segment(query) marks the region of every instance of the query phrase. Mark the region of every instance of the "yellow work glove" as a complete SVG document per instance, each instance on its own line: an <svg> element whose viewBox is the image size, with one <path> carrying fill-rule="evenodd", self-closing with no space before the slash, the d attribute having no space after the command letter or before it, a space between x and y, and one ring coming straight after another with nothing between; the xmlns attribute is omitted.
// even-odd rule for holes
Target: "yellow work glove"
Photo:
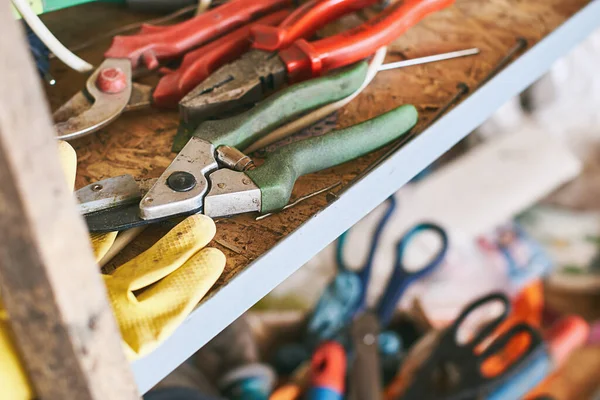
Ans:
<svg viewBox="0 0 600 400"><path fill-rule="evenodd" d="M29 400L35 397L33 391L22 363L13 343L13 335L6 312L0 301L0 393L2 399L21 400ZM58 148L60 160L69 187L74 188L76 164L76 154L73 148L67 142L59 141Z"/></svg>
<svg viewBox="0 0 600 400"><path fill-rule="evenodd" d="M110 275L103 275L115 316L120 328L128 357L132 359L145 355L153 350L173 332L206 294L223 272L226 260L224 254L218 249L204 247L212 240L217 230L211 218L203 215L194 215L186 219L171 230L153 246L133 259L119 267Z"/></svg>
<svg viewBox="0 0 600 400"><path fill-rule="evenodd" d="M0 303L0 392L3 398L14 400L29 400L35 397L28 380L27 375L20 360L19 356L14 348L12 334L7 315Z"/></svg>
<svg viewBox="0 0 600 400"><path fill-rule="evenodd" d="M212 287L223 271L225 264L225 257L221 251L213 248L202 249L214 238L216 230L214 222L207 216L197 215L187 218L149 249L115 270L111 275L103 275L112 307L121 332L127 355L131 360L144 355L154 349L172 333ZM135 228L119 233L91 234L90 238L96 261L102 265L137 235L141 229ZM63 168L71 186L75 185L76 156L74 150L65 142L59 148Z"/></svg>

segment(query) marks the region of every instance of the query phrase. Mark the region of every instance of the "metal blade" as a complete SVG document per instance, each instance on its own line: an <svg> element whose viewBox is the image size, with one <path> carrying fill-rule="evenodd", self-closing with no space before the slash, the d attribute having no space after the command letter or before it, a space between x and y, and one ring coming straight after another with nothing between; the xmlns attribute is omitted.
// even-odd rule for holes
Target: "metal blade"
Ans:
<svg viewBox="0 0 600 400"><path fill-rule="evenodd" d="M139 215L139 203L125 205L108 209L85 215L84 217L89 231L93 233L103 233L117 231L121 231L136 227L158 223L175 219L175 218L187 216L202 212L202 208L184 213L163 218L149 219L142 219Z"/></svg>
<svg viewBox="0 0 600 400"><path fill-rule="evenodd" d="M219 115L259 101L265 97L268 93L278 88L286 82L286 67L276 53L266 52L258 50L252 50L241 57L238 61L224 66L219 69L182 99L179 104L180 114L186 122L198 121Z"/></svg>
<svg viewBox="0 0 600 400"><path fill-rule="evenodd" d="M102 63L87 80L86 85L87 94L94 100L90 100L82 93L76 95L55 113L55 127L59 140L69 140L92 133L104 127L117 118L123 111L130 100L132 88L132 72L130 62L126 59L113 59L109 58ZM102 92L96 85L97 77L101 71L109 68L119 69L124 72L127 85L123 91L114 94ZM68 118L61 122L59 117Z"/></svg>
<svg viewBox="0 0 600 400"><path fill-rule="evenodd" d="M158 180L155 178L137 181L130 175L122 175L95 182L76 191L75 194L79 202L80 214L87 214L115 207L139 202L149 189Z"/></svg>
<svg viewBox="0 0 600 400"><path fill-rule="evenodd" d="M93 105L93 101L86 96L83 91L79 91L65 103L53 113L53 118L56 123L63 122L82 113L87 110Z"/></svg>
<svg viewBox="0 0 600 400"><path fill-rule="evenodd" d="M154 87L147 85L136 83L134 82L132 86L132 91L131 96L127 105L124 110L125 112L138 110L150 107L152 104L152 95Z"/></svg>

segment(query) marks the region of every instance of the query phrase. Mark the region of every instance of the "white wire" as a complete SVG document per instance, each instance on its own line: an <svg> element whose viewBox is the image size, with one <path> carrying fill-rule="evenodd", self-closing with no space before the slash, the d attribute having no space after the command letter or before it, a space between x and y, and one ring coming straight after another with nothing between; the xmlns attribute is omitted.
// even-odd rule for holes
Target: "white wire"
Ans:
<svg viewBox="0 0 600 400"><path fill-rule="evenodd" d="M210 8L212 1L213 0L198 0L198 6L196 11L196 15L198 15L206 11Z"/></svg>
<svg viewBox="0 0 600 400"><path fill-rule="evenodd" d="M373 79L378 72L383 62L387 52L387 47L381 47L375 54L368 68L367 74L363 83L359 89L347 97L317 109L304 116L289 123L275 130L254 143L243 151L247 154L265 147L297 132L307 127L324 118L333 112L346 105L360 94Z"/></svg>
<svg viewBox="0 0 600 400"><path fill-rule="evenodd" d="M86 72L92 70L93 66L80 58L64 46L48 29L36 14L35 14L26 0L12 0L12 3L32 30L54 55L69 67L79 72Z"/></svg>

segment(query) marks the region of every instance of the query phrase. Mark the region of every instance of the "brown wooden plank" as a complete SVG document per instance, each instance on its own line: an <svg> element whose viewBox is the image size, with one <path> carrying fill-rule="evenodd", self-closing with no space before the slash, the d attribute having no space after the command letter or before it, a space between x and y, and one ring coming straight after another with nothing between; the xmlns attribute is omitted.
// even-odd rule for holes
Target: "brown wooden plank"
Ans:
<svg viewBox="0 0 600 400"><path fill-rule="evenodd" d="M84 224L77 214L74 200L58 161L57 147L47 107L22 34L10 11L9 1L3 1L0 13L0 48L4 55L0 62L1 89L0 94L0 247L0 286L3 303L9 313L16 340L39 399L138 399L132 374L123 352L119 333L106 298L104 286L94 263Z"/></svg>

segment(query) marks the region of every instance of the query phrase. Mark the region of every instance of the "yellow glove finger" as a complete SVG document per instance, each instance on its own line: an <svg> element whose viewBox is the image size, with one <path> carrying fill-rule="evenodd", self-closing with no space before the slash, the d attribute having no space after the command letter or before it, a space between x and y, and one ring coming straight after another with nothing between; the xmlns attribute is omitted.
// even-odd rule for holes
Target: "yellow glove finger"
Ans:
<svg viewBox="0 0 600 400"><path fill-rule="evenodd" d="M196 253L210 242L216 233L216 226L210 217L199 214L187 218L175 227L150 248L117 269L111 276L123 282L129 282L128 291L134 291L139 290L157 282L180 267Z"/></svg>
<svg viewBox="0 0 600 400"><path fill-rule="evenodd" d="M2 398L18 400L29 400L35 397L28 380L26 372L15 349L11 330L7 319L0 317L0 391L2 394ZM5 315L4 310L0 310L0 314Z"/></svg>
<svg viewBox="0 0 600 400"><path fill-rule="evenodd" d="M113 301L114 310L118 321L123 339L134 353L138 356L142 356L153 350L177 328L206 294L219 278L225 267L226 257L220 250L213 248L205 248L194 255L178 269L164 278L158 283L142 292L136 299L132 293L128 293L127 298L119 296L119 301ZM109 294L111 301L118 299Z"/></svg>
<svg viewBox="0 0 600 400"><path fill-rule="evenodd" d="M68 143L64 141L58 141L58 146L59 158L63 172L67 181L68 186L73 190L75 185L76 172L77 162L77 156L75 151L72 146Z"/></svg>
<svg viewBox="0 0 600 400"><path fill-rule="evenodd" d="M106 255L115 241L117 236L118 232L114 232L102 233L90 233L90 239L96 263L99 263L102 258Z"/></svg>

